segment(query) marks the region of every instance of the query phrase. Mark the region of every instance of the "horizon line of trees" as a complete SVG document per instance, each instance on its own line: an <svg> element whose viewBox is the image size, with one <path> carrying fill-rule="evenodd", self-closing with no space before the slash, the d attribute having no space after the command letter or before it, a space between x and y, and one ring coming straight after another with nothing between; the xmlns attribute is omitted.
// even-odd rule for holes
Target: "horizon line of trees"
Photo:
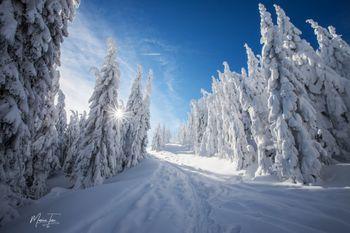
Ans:
<svg viewBox="0 0 350 233"><path fill-rule="evenodd" d="M241 73L231 71L228 64L224 62L224 72L218 71L219 79L212 77L212 88L211 92L202 91L202 98L191 101L191 109L189 113L187 122L180 127L178 134L181 143L192 147L196 154L204 156L216 156L232 160L236 170L245 169L252 172L251 176L274 174L282 180L288 180L300 183L313 183L320 179L320 174L322 166L330 164L336 159L346 161L350 161L350 47L336 32L335 28L331 26L326 29L320 26L314 20L307 20L313 29L319 45L317 52L301 35L301 31L294 26L281 7L274 5L277 16L277 25L273 23L271 15L262 4L259 4L262 52L256 56L246 43L248 72L243 67Z"/></svg>

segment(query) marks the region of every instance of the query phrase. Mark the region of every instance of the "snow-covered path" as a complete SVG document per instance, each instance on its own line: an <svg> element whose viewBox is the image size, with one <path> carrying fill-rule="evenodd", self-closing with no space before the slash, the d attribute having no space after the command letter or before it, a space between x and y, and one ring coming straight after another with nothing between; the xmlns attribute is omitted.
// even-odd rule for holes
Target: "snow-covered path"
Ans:
<svg viewBox="0 0 350 233"><path fill-rule="evenodd" d="M307 233L320 232L350 232L350 178L350 165L340 164L328 169L334 172L324 171L324 175L329 178L328 182L320 186L305 187L287 184L279 184L268 179L257 181L248 181L243 179L241 175L233 172L231 168L231 164L226 161L215 158L198 157L186 151L180 145L168 145L167 151L152 154L139 165L109 180L105 184L85 190L73 191L62 188L55 188L46 196L34 204L21 209L22 217L9 224L0 230L5 233L22 232L91 232L102 233L113 232L150 232L155 233L170 232L226 232L231 233L242 232L303 232ZM40 213L44 215L52 212L61 214L55 217L60 223L52 226L48 229L38 225L36 229L34 225L29 223L31 216ZM332 173L333 177L328 176Z"/></svg>

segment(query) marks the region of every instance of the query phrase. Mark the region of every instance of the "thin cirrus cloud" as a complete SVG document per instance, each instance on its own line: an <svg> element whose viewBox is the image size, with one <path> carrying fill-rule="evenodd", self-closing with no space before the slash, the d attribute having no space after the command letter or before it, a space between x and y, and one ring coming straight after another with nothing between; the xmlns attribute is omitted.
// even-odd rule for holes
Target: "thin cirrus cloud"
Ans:
<svg viewBox="0 0 350 233"><path fill-rule="evenodd" d="M161 54L159 53L142 53L143 56L161 56Z"/></svg>
<svg viewBox="0 0 350 233"><path fill-rule="evenodd" d="M182 101L176 93L174 81L176 67L176 62L170 55L176 51L164 42L153 39L121 38L110 29L109 24L101 19L93 19L82 12L78 12L77 16L69 28L69 36L64 42L62 46L62 52L60 72L61 73L60 86L66 96L66 107L69 115L71 110L76 110L81 113L89 110L89 99L93 91L95 81L95 77L91 71L91 67L100 67L106 52L106 39L111 36L116 40L118 51L118 61L120 65L121 75L120 90L120 97L125 103L130 90L131 84L136 74L136 65L145 63L145 67L154 69L154 76L153 89L151 103L151 124L153 129L157 123L164 123L173 130L177 128L180 123L175 106ZM148 71L144 69L144 81ZM155 50L161 52L152 52Z"/></svg>
<svg viewBox="0 0 350 233"><path fill-rule="evenodd" d="M176 74L178 69L176 60L176 56L179 50L176 46L172 46L168 44L162 40L158 39L159 40L153 39L148 38L141 41L142 45L148 50L156 50L163 51L162 56L159 55L154 58L157 62L160 67L162 74L163 80L167 88L169 97L174 101L178 103L181 102L181 98L179 96L176 91L178 85L175 81Z"/></svg>

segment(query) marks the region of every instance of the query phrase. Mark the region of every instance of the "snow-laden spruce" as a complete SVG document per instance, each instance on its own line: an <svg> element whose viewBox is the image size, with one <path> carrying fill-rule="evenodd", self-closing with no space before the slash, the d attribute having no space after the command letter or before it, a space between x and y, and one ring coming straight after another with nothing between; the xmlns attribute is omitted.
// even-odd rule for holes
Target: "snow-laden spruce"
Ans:
<svg viewBox="0 0 350 233"><path fill-rule="evenodd" d="M162 127L162 133L163 143L165 144L170 143L171 139L171 133L170 129L168 129L164 124Z"/></svg>
<svg viewBox="0 0 350 233"><path fill-rule="evenodd" d="M76 174L75 168L77 157L79 153L79 146L83 139L86 121L86 110L81 115L76 111L71 111L71 115L69 124L67 127L67 131L65 139L65 143L67 148L65 158L62 169L65 175L73 182L77 179Z"/></svg>
<svg viewBox="0 0 350 233"><path fill-rule="evenodd" d="M268 101L269 115L269 123L276 151L275 160L276 171L279 177L296 181L314 182L320 174L321 165L319 160L320 154L318 149L313 126L316 119L315 110L304 86L300 81L295 66L288 58L288 52L292 52L295 47L294 40L297 40L300 33L289 21L289 20L277 6L276 10L278 17L278 27L276 28L272 23L270 15L261 4L259 8L261 16L261 27L263 47L262 60L264 72L268 79L268 87L269 97Z"/></svg>
<svg viewBox="0 0 350 233"><path fill-rule="evenodd" d="M144 133L145 129L142 128L142 124L144 116L144 106L141 83L142 79L142 69L139 64L137 71L137 76L133 82L128 100L126 106L126 111L129 115L125 125L124 131L125 135L123 143L123 152L125 156L125 161L126 167L130 167L136 165L143 156L145 156L141 152L145 150L141 148L142 143L144 139Z"/></svg>
<svg viewBox="0 0 350 233"><path fill-rule="evenodd" d="M100 71L95 67L96 82L93 94L90 99L90 109L89 114L86 120L81 116L77 130L75 119L68 128L68 132L73 134L69 140L72 144L67 153L67 157L64 164L64 170L67 176L75 181L75 188L85 188L100 184L106 179L120 172L124 169L137 165L139 161L145 157L148 140L147 133L150 128L150 99L153 75L150 71L145 92L142 91L142 77L141 66L138 67L137 76L133 83L129 97L126 106L118 98L118 91L120 79L119 65L116 58L116 48L112 39L109 38L107 55ZM76 130L80 136L76 138Z"/></svg>
<svg viewBox="0 0 350 233"><path fill-rule="evenodd" d="M65 96L61 89L60 91L59 89L58 94L56 108L57 114L57 118L56 127L58 135L58 150L57 154L61 164L63 164L64 160L65 160L66 152L67 147L65 139L66 138L67 120L67 116L65 108Z"/></svg>
<svg viewBox="0 0 350 233"><path fill-rule="evenodd" d="M258 168L256 171L256 175L265 175L271 172L272 161L271 158L275 152L274 150L271 133L267 119L268 119L268 109L266 104L268 96L265 90L264 90L267 84L267 81L262 73L261 62L255 55L246 43L245 45L247 56L248 76L242 80L242 88L240 92L240 100L243 110L247 112L250 119L250 130L252 135L253 143L255 143L255 148L257 155L257 162Z"/></svg>
<svg viewBox="0 0 350 233"><path fill-rule="evenodd" d="M159 151L163 149L164 146L162 138L162 128L160 124L158 124L157 128L156 128L154 133L153 134L151 149L155 151Z"/></svg>
<svg viewBox="0 0 350 233"><path fill-rule="evenodd" d="M228 64L224 61L224 73L218 75L224 76L220 79L224 81L224 92L222 96L224 97L223 120L224 124L223 128L224 134L226 139L227 138L230 145L230 148L233 152L233 156L227 155L235 163L235 167L238 169L248 168L256 159L254 158L255 154L254 150L250 142L249 137L251 133L246 130L248 129L245 125L246 116L244 115L245 113L239 100L241 86L240 81L243 77L240 76L240 74L230 71Z"/></svg>
<svg viewBox="0 0 350 233"><path fill-rule="evenodd" d="M311 26L314 30L315 35L317 36L317 40L319 45L317 52L323 61L333 69L340 75L345 78L350 79L350 48L348 44L342 39L340 35L337 34L335 29L333 26L329 26L328 29L322 27L315 21L311 19L307 21Z"/></svg>
<svg viewBox="0 0 350 233"><path fill-rule="evenodd" d="M148 143L148 132L150 129L150 101L152 89L153 72L150 70L148 75L146 87L143 93L142 88L142 68L139 64L137 72L137 76L134 81L132 85L131 90L125 109L125 121L123 121L123 138L122 136L123 152L125 157L124 166L127 168L137 165L141 159L143 159L146 155L146 150Z"/></svg>
<svg viewBox="0 0 350 233"><path fill-rule="evenodd" d="M208 117L207 110L206 99L208 94L205 90L201 90L203 96L204 97L196 101L194 99L191 103L191 113L193 116L193 120L191 123L191 127L193 130L193 139L192 137L193 143L193 148L196 153L199 153L200 151L201 142L203 137L204 133L207 123L207 115Z"/></svg>
<svg viewBox="0 0 350 233"><path fill-rule="evenodd" d="M30 195L36 199L46 194L48 190L46 185L46 181L51 174L61 169L58 154L58 134L55 123L57 120L57 112L54 104L54 100L58 89L58 80L59 76L58 71L53 71L54 76L51 85L48 90L47 96L42 98L43 102L40 104L43 104L41 112L39 117L35 123L38 127L35 129L35 133L32 137L33 142L31 150L33 158L31 166L32 168L32 173L28 180L32 181L30 188ZM37 109L37 110L39 114L39 109Z"/></svg>
<svg viewBox="0 0 350 233"><path fill-rule="evenodd" d="M79 115L77 111L71 111L70 120L68 125L67 128L65 136L65 141L64 143L67 149L65 152L65 156L62 168L64 172L68 177L73 174L73 171L77 153L78 153L78 149L79 141L80 137L79 136L81 132L79 125Z"/></svg>
<svg viewBox="0 0 350 233"><path fill-rule="evenodd" d="M230 71L228 64L224 62L224 72L218 72L219 80L213 78L211 93L203 92L203 97L198 100L193 100L187 122L180 127L178 140L185 145L190 145L197 155L216 156L229 159L235 163L235 169L247 169L254 176L273 174L283 180L289 180L294 182L313 183L319 179L322 166L333 162L333 159L349 160L350 139L349 92L349 46L335 31L334 27L324 29L312 20L308 20L315 32L320 47L316 52L307 41L301 38L301 31L292 24L289 18L279 6L275 5L277 20L277 26L273 21L270 14L261 3L259 9L261 19L260 23L262 50L260 55L255 55L249 47L245 45L248 58L248 73L244 68L240 74Z"/></svg>
<svg viewBox="0 0 350 233"><path fill-rule="evenodd" d="M346 42L342 40L340 36L335 33L334 27L328 27L328 31L320 26L313 20L306 20L314 29L319 45L314 61L322 65L316 66L315 75L317 78L317 83L316 90L322 94L321 96L316 96L318 104L322 103L322 114L325 122L321 137L323 144L327 144L327 151L337 158L344 160L349 160L350 156L350 140L347 139L350 137L350 126L349 122L350 116L350 82L349 78L350 66L350 51L349 46Z"/></svg>
<svg viewBox="0 0 350 233"><path fill-rule="evenodd" d="M115 174L122 169L122 152L120 146L117 142L116 138L118 137L117 124L114 118L114 109L118 104L118 93L120 77L119 65L116 60L116 47L113 40L109 38L107 45L107 54L101 69L96 72L96 82L94 90L90 100L90 109L86 124L79 147L79 151L76 163L76 168L77 179L75 184L75 188L84 188L96 185L102 183L104 179L109 177Z"/></svg>
<svg viewBox="0 0 350 233"><path fill-rule="evenodd" d="M148 144L148 132L151 128L151 124L150 119L151 115L150 112L151 96L152 90L153 72L154 71L150 70L148 75L147 82L144 95L143 98L143 107L141 119L141 135L142 139L141 144L141 149L140 151L142 158L146 155L147 151L146 151Z"/></svg>
<svg viewBox="0 0 350 233"><path fill-rule="evenodd" d="M57 65L60 65L60 46L64 37L68 36L67 27L68 21L72 21L76 6L80 2L73 0L51 1L23 1L5 0L0 3L0 122L1 135L0 140L0 182L2 187L6 187L12 197L16 192L20 197L24 195L37 198L46 193L46 180L49 174L59 167L56 151L57 133L55 126L55 113L54 98L58 90L57 86L59 76L57 72ZM0 218L1 222L7 219L4 214L11 212L10 207L20 204L14 198L6 209L2 209ZM6 199L6 195L1 195L1 199Z"/></svg>
<svg viewBox="0 0 350 233"><path fill-rule="evenodd" d="M31 168L27 180L30 187L30 197L38 198L47 192L46 181L47 177L59 168L59 164L57 154L57 131L55 127L56 117L54 101L58 88L59 73L56 68L60 63L60 45L63 41L63 37L67 36L67 22L73 18L76 1L71 0L67 1L39 1L34 4L30 3L26 3L24 15L28 23L27 27L30 32L25 40L23 48L23 53L27 55L21 67L24 71L24 79L31 80L31 88L29 92L29 118L31 121L30 128L32 135L32 143L31 154L33 163L28 164Z"/></svg>
<svg viewBox="0 0 350 233"><path fill-rule="evenodd" d="M163 150L166 144L170 143L172 141L172 137L170 129L169 129L164 125L158 124L157 127L153 133L151 148L152 150L157 151Z"/></svg>
<svg viewBox="0 0 350 233"><path fill-rule="evenodd" d="M216 128L217 124L216 119L216 110L213 103L214 99L214 95L210 94L207 97L207 110L208 108L207 117L207 125L204 132L200 147L199 153L202 155L212 155L217 153L217 141L216 143L217 137L217 132Z"/></svg>
<svg viewBox="0 0 350 233"><path fill-rule="evenodd" d="M176 141L180 143L182 145L187 146L191 144L191 138L190 134L191 132L189 128L189 118L187 123L182 123L179 128L176 137Z"/></svg>

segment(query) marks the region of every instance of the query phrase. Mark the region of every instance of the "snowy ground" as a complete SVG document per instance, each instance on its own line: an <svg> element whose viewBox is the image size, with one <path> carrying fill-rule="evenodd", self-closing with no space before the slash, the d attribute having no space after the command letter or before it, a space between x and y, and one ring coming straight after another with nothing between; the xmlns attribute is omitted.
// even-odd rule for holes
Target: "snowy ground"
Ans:
<svg viewBox="0 0 350 233"><path fill-rule="evenodd" d="M226 232L231 233L242 232L266 232L270 233L295 232L311 233L316 232L350 232L350 164L340 164L327 168L323 173L326 180L323 185L303 187L295 185L278 183L267 177L254 181L247 180L239 173L232 172L231 164L226 161L215 158L207 158L195 156L178 145L168 145L165 151L157 153L152 152L150 157L146 159L139 165L109 180L105 184L85 190L73 191L63 188L56 187L46 196L35 203L20 210L22 217L7 225L0 231L4 233L57 232L61 233L78 232L138 232L166 233L177 232ZM54 217L59 223L52 226L48 229L39 224L35 227L34 223L29 223L31 216L39 213L44 216L48 213L57 213L61 214ZM51 181L51 185L66 185L59 179Z"/></svg>

